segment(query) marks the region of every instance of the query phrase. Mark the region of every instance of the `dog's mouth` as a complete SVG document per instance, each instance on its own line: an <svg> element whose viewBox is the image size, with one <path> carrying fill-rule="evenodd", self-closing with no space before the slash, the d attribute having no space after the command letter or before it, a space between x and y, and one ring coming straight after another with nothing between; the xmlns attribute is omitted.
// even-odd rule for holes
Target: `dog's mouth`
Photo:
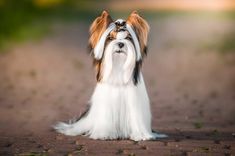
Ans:
<svg viewBox="0 0 235 156"><path fill-rule="evenodd" d="M115 52L119 54L125 54L126 56L126 52L120 49L115 51Z"/></svg>

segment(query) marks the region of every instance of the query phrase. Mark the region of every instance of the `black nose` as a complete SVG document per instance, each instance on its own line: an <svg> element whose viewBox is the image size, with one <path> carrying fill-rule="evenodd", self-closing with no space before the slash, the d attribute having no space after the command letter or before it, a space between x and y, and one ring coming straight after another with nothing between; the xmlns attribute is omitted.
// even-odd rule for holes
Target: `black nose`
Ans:
<svg viewBox="0 0 235 156"><path fill-rule="evenodd" d="M119 48L122 48L124 45L124 43L119 42L118 44Z"/></svg>

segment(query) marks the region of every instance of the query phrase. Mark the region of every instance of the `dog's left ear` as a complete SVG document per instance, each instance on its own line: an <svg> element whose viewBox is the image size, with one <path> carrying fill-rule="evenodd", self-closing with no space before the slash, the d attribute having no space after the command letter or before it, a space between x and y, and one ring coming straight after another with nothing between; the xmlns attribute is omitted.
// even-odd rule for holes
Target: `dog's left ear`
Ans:
<svg viewBox="0 0 235 156"><path fill-rule="evenodd" d="M136 12L138 11L133 11L130 15L127 20L127 24L129 24L134 30L137 36L140 43L141 54L142 53L146 55L147 53L147 44L149 29L150 29L148 23Z"/></svg>
<svg viewBox="0 0 235 156"><path fill-rule="evenodd" d="M112 18L111 17L107 11L103 11L101 15L94 20L90 27L90 31L89 46L92 48L90 49L94 49L96 45L100 39L102 34L103 34L109 25L109 24L113 22Z"/></svg>

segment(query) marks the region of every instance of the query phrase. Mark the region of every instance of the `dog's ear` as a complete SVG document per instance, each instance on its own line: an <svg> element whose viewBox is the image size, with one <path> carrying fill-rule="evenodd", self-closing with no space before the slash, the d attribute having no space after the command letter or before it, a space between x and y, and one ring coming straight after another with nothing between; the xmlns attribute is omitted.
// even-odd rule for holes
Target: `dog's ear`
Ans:
<svg viewBox="0 0 235 156"><path fill-rule="evenodd" d="M140 43L140 48L142 53L146 55L147 53L147 44L149 29L150 29L148 23L136 12L138 11L133 11L130 15L127 20L127 24L129 24L134 30L137 36Z"/></svg>
<svg viewBox="0 0 235 156"><path fill-rule="evenodd" d="M101 36L107 28L109 25L109 24L113 22L112 18L111 17L108 13L107 11L103 11L101 15L94 20L90 27L90 32L89 45L91 49L95 49L94 48L99 40Z"/></svg>

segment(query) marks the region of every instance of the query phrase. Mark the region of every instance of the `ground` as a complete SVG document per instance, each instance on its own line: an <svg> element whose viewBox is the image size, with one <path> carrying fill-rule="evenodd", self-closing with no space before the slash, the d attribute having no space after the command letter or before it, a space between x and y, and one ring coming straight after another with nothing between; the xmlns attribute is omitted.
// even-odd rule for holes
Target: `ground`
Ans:
<svg viewBox="0 0 235 156"><path fill-rule="evenodd" d="M203 17L173 16L168 18L158 19L149 19L151 30L149 41L149 53L143 64L143 73L151 102L153 129L170 136L167 138L154 141L144 141L136 142L128 140L117 140L111 141L92 140L83 136L69 137L56 133L51 127L59 121L67 121L78 116L85 110L95 85L95 76L91 57L87 52L88 24L81 21L65 24L58 23L53 26L53 33L40 41L28 42L16 45L0 55L0 155L18 155L22 156L30 155L34 156L45 155L67 156L78 155L127 155L131 156L152 155L165 156L188 155L235 155L235 53L231 52L224 54L219 53L216 49L208 48L207 44L230 32L235 24L232 20Z"/></svg>

